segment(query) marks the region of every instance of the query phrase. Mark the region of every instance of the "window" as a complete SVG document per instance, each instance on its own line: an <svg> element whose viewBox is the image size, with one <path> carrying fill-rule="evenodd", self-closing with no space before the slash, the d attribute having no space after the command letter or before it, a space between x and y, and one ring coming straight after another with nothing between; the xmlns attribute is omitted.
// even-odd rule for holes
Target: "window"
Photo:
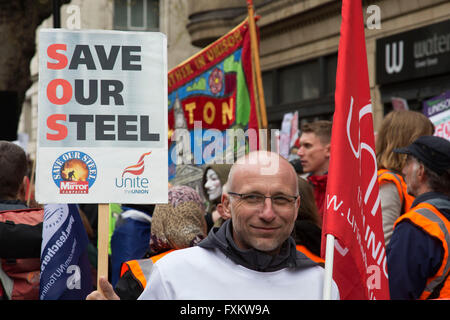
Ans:
<svg viewBox="0 0 450 320"><path fill-rule="evenodd" d="M262 74L262 78L264 94L265 101L267 106L269 106L273 105L274 101L273 96L273 80L274 76L273 72L269 71Z"/></svg>
<svg viewBox="0 0 450 320"><path fill-rule="evenodd" d="M119 30L142 31L159 31L159 0L114 0L114 29Z"/></svg>
<svg viewBox="0 0 450 320"><path fill-rule="evenodd" d="M280 70L279 76L280 86L280 102L281 104L298 102L299 101L316 98L319 96L319 65L317 59L315 61L289 66Z"/></svg>
<svg viewBox="0 0 450 320"><path fill-rule="evenodd" d="M337 60L337 54L335 54L325 58L326 68L326 85L327 83L325 90L327 94L332 94L333 96L336 88L336 80Z"/></svg>
<svg viewBox="0 0 450 320"><path fill-rule="evenodd" d="M295 66L290 66L279 71L280 98L280 104L290 103L301 100L302 96L299 87L299 81L298 76L300 75L301 69L299 65Z"/></svg>
<svg viewBox="0 0 450 320"><path fill-rule="evenodd" d="M334 110L334 93L336 86L337 53L323 56L310 60L262 72L264 92L266 102L269 124L274 127L278 127L285 113L289 112L298 111L300 119L304 121L310 121L316 119L327 119L331 117Z"/></svg>

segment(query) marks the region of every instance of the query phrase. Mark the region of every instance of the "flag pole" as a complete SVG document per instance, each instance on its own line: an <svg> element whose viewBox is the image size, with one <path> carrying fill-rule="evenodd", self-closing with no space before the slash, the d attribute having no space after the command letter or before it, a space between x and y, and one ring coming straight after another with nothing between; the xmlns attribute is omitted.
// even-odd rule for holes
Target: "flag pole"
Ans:
<svg viewBox="0 0 450 320"><path fill-rule="evenodd" d="M263 87L261 73L258 44L256 30L254 15L253 0L247 0L248 16L249 29L250 33L251 45L252 56L255 69L257 93L259 104L259 114L261 118L261 127L258 129L267 129L268 125L267 120L266 106L265 104ZM260 140L260 145L265 142ZM267 135L263 139L267 141Z"/></svg>
<svg viewBox="0 0 450 320"><path fill-rule="evenodd" d="M258 128L262 128L261 118L260 105L258 100L256 98L255 100L257 121L258 125ZM256 79L256 72L254 63L252 63L252 75L253 79ZM253 92L257 92L257 86L255 81L253 81L253 89L252 87Z"/></svg>
<svg viewBox="0 0 450 320"><path fill-rule="evenodd" d="M98 257L97 280L97 290L101 290L99 285L99 281L100 277L104 277L108 280L108 255L109 233L109 204L98 204Z"/></svg>
<svg viewBox="0 0 450 320"><path fill-rule="evenodd" d="M323 300L331 300L331 293L332 281L333 269L334 251L334 247L335 237L331 234L327 234L326 237L326 242L325 265L325 270L323 286Z"/></svg>

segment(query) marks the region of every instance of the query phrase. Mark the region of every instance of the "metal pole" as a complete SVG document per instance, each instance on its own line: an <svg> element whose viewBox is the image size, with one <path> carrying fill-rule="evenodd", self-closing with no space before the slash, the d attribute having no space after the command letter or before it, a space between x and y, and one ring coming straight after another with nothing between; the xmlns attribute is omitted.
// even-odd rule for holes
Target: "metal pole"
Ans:
<svg viewBox="0 0 450 320"><path fill-rule="evenodd" d="M332 279L333 271L334 249L334 244L335 238L332 234L327 234L326 237L326 242L325 265L325 272L323 286L323 300L331 300L331 295Z"/></svg>
<svg viewBox="0 0 450 320"><path fill-rule="evenodd" d="M56 28L61 28L61 24L60 7L60 0L53 0L53 27Z"/></svg>

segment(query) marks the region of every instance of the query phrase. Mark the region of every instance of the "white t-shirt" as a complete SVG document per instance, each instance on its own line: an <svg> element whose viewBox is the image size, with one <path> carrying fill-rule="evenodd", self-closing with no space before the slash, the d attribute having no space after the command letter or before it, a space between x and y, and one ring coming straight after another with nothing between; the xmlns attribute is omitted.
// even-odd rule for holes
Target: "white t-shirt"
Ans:
<svg viewBox="0 0 450 320"><path fill-rule="evenodd" d="M324 269L319 266L310 267L299 269L287 268L272 272L260 272L249 269L235 263L224 255L219 249L206 249L199 247L193 247L185 249L176 250L157 261L153 268L145 289L138 300L170 300L174 299L179 300L257 300L322 299ZM339 291L333 280L332 289L332 299L339 299Z"/></svg>

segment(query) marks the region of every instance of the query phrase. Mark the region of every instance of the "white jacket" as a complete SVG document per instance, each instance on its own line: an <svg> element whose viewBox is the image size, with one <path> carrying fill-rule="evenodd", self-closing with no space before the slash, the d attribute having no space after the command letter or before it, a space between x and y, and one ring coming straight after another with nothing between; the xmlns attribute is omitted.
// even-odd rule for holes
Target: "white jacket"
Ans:
<svg viewBox="0 0 450 320"><path fill-rule="evenodd" d="M300 268L286 268L271 272L260 272L251 270L233 262L218 249L207 249L200 247L192 247L186 249L176 250L157 261L153 268L147 285L139 300L167 299L188 300L223 300L227 299L236 300L322 299L322 293L324 273L324 269L319 266ZM333 281L332 292L332 299L339 299L339 293L336 285Z"/></svg>

